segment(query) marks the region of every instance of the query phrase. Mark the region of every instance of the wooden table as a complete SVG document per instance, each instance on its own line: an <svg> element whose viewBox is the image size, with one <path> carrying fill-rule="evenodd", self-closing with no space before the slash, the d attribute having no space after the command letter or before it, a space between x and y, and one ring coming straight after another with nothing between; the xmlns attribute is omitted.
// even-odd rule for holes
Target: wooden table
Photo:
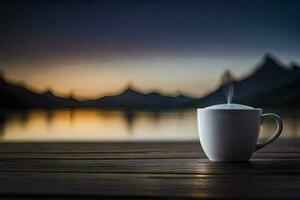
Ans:
<svg viewBox="0 0 300 200"><path fill-rule="evenodd" d="M256 153L249 163L211 163L206 159L198 142L138 143L5 143L0 143L0 195L12 198L19 198L23 197L37 199L45 196L61 199L76 197L80 199L102 197L123 199L167 198L171 199L209 197L213 198L224 197L237 197L260 198L271 197L300 198L300 139L280 140Z"/></svg>

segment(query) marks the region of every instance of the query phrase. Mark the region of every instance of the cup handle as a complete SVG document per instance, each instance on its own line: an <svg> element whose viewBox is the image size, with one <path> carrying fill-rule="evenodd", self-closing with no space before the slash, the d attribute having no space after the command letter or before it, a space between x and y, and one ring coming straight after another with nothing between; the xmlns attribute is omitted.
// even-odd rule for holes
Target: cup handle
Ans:
<svg viewBox="0 0 300 200"><path fill-rule="evenodd" d="M276 139L279 137L282 132L283 128L283 123L280 117L277 115L273 113L266 113L268 114L263 114L261 120L262 118L262 123L264 119L268 117L273 117L271 118L275 119L277 125L277 129L275 133L272 137L261 143L258 143L255 148L255 152L256 151L262 148L271 143Z"/></svg>

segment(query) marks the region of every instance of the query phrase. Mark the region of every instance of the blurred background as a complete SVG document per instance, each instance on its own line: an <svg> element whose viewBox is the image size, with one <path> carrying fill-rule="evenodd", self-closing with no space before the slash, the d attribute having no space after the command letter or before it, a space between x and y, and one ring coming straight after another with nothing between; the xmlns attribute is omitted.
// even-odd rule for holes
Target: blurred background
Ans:
<svg viewBox="0 0 300 200"><path fill-rule="evenodd" d="M227 102L228 88L234 88L232 102L263 108L265 112L274 112L282 116L284 123L284 132L281 138L300 137L300 48L300 1L288 0L257 1L181 0L49 0L0 0L0 141L170 141L197 140L196 108ZM262 127L261 138L268 137L276 129L272 121L266 121Z"/></svg>

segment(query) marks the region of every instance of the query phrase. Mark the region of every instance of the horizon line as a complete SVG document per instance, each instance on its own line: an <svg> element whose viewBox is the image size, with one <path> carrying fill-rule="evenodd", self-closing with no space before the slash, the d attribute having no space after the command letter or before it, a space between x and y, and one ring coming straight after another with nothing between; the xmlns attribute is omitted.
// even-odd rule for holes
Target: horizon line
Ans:
<svg viewBox="0 0 300 200"><path fill-rule="evenodd" d="M194 98L200 98L205 96L219 87L219 86L223 84L219 82L213 89L206 91L203 95L199 96L195 95L179 90L173 93L161 91L160 89L154 88L146 90L142 89L138 87L130 80L128 81L126 85L120 88L115 92L111 92L101 95L96 95L93 97L84 97L74 93L70 89L68 95L60 94L54 89L50 87L46 87L45 89L38 89L32 85L28 85L25 80L16 80L10 79L5 76L5 70L0 68L0 77L7 83L22 87L27 89L34 93L41 95L45 93L49 92L57 97L69 99L72 98L78 101L83 101L96 100L104 97L111 96L119 95L126 91L126 90L131 89L138 92L142 94L148 94L154 92L164 96L172 96L176 97L177 96L182 95ZM245 74L238 77L234 76L234 80L240 81L255 72L262 64L266 59L266 58L270 58L280 66L286 68L284 69L289 69L289 67L296 66L300 67L297 62L292 61L287 65L281 61L278 57L268 51L263 57L264 58L255 65L247 72ZM220 77L221 78L225 71L229 71L232 73L229 69L225 69Z"/></svg>

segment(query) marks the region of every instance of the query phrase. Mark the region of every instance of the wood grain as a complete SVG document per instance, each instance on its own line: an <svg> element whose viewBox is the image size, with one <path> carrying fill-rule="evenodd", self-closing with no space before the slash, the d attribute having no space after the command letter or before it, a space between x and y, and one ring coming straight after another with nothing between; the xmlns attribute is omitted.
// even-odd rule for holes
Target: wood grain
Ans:
<svg viewBox="0 0 300 200"><path fill-rule="evenodd" d="M198 142L172 142L156 143L152 142L136 143L78 143L74 142L68 143L57 143L53 142L43 143L0 143L0 196L16 199L28 198L37 199L45 197L63 199L76 197L80 199L101 197L107 199L117 198L122 199L165 199L224 198L300 198L300 139L282 139L254 154L250 162L242 163L212 163L207 160Z"/></svg>

